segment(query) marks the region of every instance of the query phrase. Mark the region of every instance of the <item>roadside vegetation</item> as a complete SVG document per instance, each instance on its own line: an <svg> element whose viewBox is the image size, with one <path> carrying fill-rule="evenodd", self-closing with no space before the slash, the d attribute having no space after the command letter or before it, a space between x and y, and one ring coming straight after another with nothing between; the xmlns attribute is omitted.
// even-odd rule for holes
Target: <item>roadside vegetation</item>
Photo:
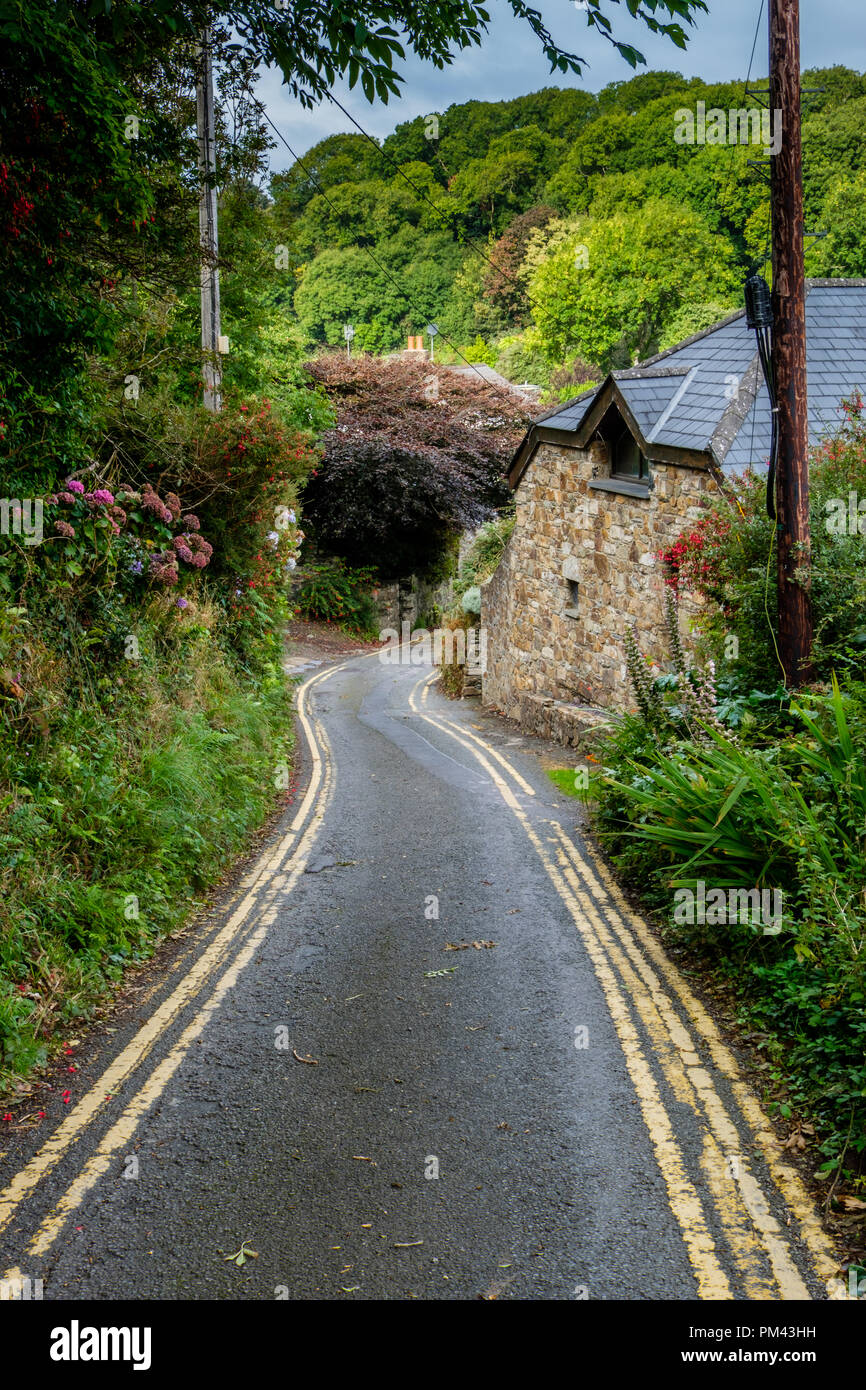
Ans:
<svg viewBox="0 0 866 1390"><path fill-rule="evenodd" d="M0 545L0 1085L13 1105L27 1075L114 990L126 965L145 960L165 933L179 926L240 852L289 784L292 738L289 689L282 669L282 635L301 541L298 493L319 456L315 434L331 419L329 406L303 377L301 348L273 305L273 254L262 268L262 227L257 221L268 141L245 95L255 78L239 56L225 49L218 77L222 113L218 139L224 321L233 349L225 361L223 410L217 416L203 408L198 318L198 252L193 45L162 33L149 53L59 5L32 6L24 29L4 15L0 284L0 428L4 494Z"/></svg>
<svg viewBox="0 0 866 1390"><path fill-rule="evenodd" d="M822 1159L818 1175L832 1192L841 1181L854 1193L863 1187L866 1152L866 635L866 535L850 524L850 494L866 495L866 423L860 398L846 403L844 425L812 453L812 518L817 680L792 696L782 685L766 594L774 534L764 509L764 481L747 476L709 506L706 516L666 552L669 645L667 652L641 652L630 637L625 649L638 712L623 717L591 773L588 796L594 828L626 881L658 916L665 936L713 968L735 996L738 1019L759 1051L773 1106L799 1133L815 1134ZM687 589L706 601L698 620L699 660L690 666L679 639L676 598ZM773 917L730 911L731 889L778 893ZM696 911L697 901L720 889L717 910ZM574 774L558 774L560 789L574 790Z"/></svg>

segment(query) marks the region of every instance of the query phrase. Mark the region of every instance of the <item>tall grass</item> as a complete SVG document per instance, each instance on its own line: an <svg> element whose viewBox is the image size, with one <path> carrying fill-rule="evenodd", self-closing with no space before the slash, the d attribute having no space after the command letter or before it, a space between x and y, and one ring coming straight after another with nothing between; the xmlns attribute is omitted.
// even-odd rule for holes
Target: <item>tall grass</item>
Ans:
<svg viewBox="0 0 866 1390"><path fill-rule="evenodd" d="M34 662L47 662L46 650L53 650L54 681L69 697L63 713L56 710L41 733L20 720L0 720L0 1086L46 1060L54 1037L108 994L128 963L144 961L164 934L178 927L239 852L275 800L276 764L291 757L290 693L277 663L261 666L253 682L201 623L165 625L164 615L153 615L137 624L143 659L82 685L70 663L59 661L49 633L42 644L31 635ZM191 687L196 698L183 700Z"/></svg>

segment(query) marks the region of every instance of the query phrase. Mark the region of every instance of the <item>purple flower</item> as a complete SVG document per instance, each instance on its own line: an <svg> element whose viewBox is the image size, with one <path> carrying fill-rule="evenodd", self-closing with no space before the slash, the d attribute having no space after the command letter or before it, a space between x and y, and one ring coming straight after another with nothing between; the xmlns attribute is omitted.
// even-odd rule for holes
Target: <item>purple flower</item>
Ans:
<svg viewBox="0 0 866 1390"><path fill-rule="evenodd" d="M149 576L157 583L168 585L175 585L178 581L179 577L174 555L170 552L162 552L153 555L150 559L149 568Z"/></svg>
<svg viewBox="0 0 866 1390"><path fill-rule="evenodd" d="M101 506L112 506L115 500L113 494L109 491L105 489L98 489L92 493L92 501Z"/></svg>
<svg viewBox="0 0 866 1390"><path fill-rule="evenodd" d="M62 491L58 496L58 501L68 505L72 505L75 503L76 499L75 495L69 491Z"/></svg>
<svg viewBox="0 0 866 1390"><path fill-rule="evenodd" d="M139 559L132 561L129 567L129 571L134 574L139 575L143 572L143 562Z"/></svg>
<svg viewBox="0 0 866 1390"><path fill-rule="evenodd" d="M200 531L200 520L193 514L188 514L181 517L182 523L187 531Z"/></svg>
<svg viewBox="0 0 866 1390"><path fill-rule="evenodd" d="M57 520L54 524L55 531L61 536L68 538L74 538L76 533L74 528L68 522L61 520Z"/></svg>
<svg viewBox="0 0 866 1390"><path fill-rule="evenodd" d="M184 598L180 597L176 601L176 606L180 609L186 609L188 606L188 602Z"/></svg>
<svg viewBox="0 0 866 1390"><path fill-rule="evenodd" d="M67 479L66 484L66 488L73 493L83 494L86 491L84 485L79 481L75 479Z"/></svg>

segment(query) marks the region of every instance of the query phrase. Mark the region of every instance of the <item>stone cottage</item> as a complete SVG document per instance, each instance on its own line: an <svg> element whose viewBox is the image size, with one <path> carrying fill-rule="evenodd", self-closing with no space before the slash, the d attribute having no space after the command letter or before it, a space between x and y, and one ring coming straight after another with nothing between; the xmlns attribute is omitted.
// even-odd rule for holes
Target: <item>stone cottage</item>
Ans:
<svg viewBox="0 0 866 1390"><path fill-rule="evenodd" d="M662 567L657 557L701 511L701 499L724 485L725 476L751 468L766 472L772 417L754 338L740 310L710 329L631 369L611 373L602 384L533 423L514 457L508 480L516 495L516 525L496 572L482 589L482 625L487 631L487 669L483 685L483 702L520 721L525 728L572 744L579 744L591 707L614 710L634 706L624 662L623 634L632 623L641 651L653 657L665 656ZM813 441L839 421L841 399L866 386L866 281L817 280L807 282L807 356L810 435ZM686 646L695 605L687 594L680 600L680 630Z"/></svg>

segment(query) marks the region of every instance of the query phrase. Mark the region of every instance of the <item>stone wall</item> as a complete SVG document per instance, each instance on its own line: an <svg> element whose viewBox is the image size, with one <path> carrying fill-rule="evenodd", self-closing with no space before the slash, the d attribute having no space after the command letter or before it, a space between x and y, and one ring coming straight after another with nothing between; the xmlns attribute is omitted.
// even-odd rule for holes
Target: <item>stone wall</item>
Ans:
<svg viewBox="0 0 866 1390"><path fill-rule="evenodd" d="M380 631L389 628L401 631L403 622L407 622L413 627L435 613L449 608L453 601L453 580L449 579L435 584L411 575L405 580L386 585L380 584L374 593Z"/></svg>
<svg viewBox="0 0 866 1390"><path fill-rule="evenodd" d="M496 572L482 588L482 625L487 629L487 662L483 702L532 728L537 711L551 708L528 696L611 711L635 708L624 660L623 632L632 623L642 652L655 660L667 658L663 611L663 573L656 552L669 546L688 523L701 515L700 498L718 487L711 473L652 463L653 489L647 499L589 488L593 476L600 476L600 456L593 451L542 443L516 490L517 523ZM686 594L680 601L680 628L685 646L689 646L689 619L698 610L696 601ZM576 603L569 579L578 583Z"/></svg>

